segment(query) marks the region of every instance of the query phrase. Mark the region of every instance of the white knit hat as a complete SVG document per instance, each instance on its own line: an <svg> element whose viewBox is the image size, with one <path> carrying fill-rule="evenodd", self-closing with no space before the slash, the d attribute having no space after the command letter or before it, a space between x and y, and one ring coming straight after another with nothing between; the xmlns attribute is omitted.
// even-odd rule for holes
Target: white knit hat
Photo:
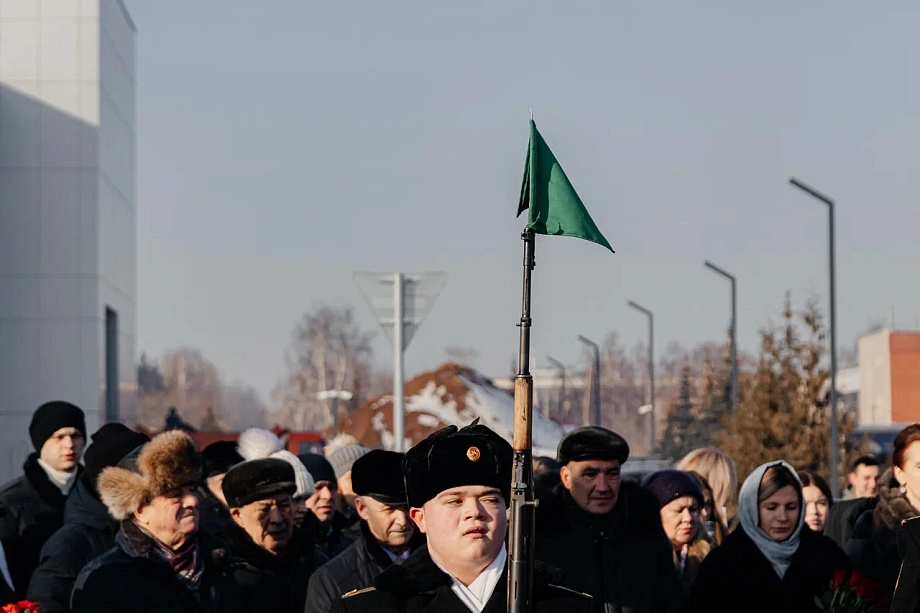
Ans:
<svg viewBox="0 0 920 613"><path fill-rule="evenodd" d="M247 460L259 459L272 457L286 461L293 467L295 474L295 480L297 487L294 497L307 498L314 493L314 480L301 461L292 453L283 449L283 443L275 434L268 430L257 428L251 428L241 433L237 447L241 456Z"/></svg>

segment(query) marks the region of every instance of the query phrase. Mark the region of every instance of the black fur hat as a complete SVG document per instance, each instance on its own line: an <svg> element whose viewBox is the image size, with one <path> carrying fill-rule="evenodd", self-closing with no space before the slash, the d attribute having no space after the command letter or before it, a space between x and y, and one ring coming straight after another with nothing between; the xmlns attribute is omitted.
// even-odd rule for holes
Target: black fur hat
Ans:
<svg viewBox="0 0 920 613"><path fill-rule="evenodd" d="M223 492L230 508L240 508L257 501L265 499L278 494L289 494L293 496L297 488L294 469L291 464L283 460L275 458L262 458L244 462L233 467L226 473L222 485Z"/></svg>
<svg viewBox="0 0 920 613"><path fill-rule="evenodd" d="M402 467L405 454L377 449L369 452L356 460L352 467L352 489L357 496L367 496L385 504L396 505L407 505L406 487Z"/></svg>
<svg viewBox="0 0 920 613"><path fill-rule="evenodd" d="M419 508L445 490L458 486L477 485L497 488L501 491L507 504L510 500L513 453L511 445L503 438L487 427L479 424L478 419L471 424L461 429L451 426L435 432L408 451L403 463L409 506Z"/></svg>

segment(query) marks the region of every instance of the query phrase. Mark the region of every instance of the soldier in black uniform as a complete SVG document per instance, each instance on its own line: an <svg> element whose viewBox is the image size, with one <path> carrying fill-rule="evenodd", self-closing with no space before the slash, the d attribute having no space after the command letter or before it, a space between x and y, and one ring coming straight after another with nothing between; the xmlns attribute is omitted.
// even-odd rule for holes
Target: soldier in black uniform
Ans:
<svg viewBox="0 0 920 613"><path fill-rule="evenodd" d="M510 494L512 450L508 442L486 427L475 423L462 429L452 426L435 432L406 454L404 469L411 518L427 538L427 545L416 550L403 564L393 565L377 577L372 588L349 594L334 603L331 611L359 613L398 613L423 610L450 613L497 613L506 611L507 585L506 512ZM534 576L535 613L576 613L590 611L590 597L554 585L550 582L557 571L536 564Z"/></svg>

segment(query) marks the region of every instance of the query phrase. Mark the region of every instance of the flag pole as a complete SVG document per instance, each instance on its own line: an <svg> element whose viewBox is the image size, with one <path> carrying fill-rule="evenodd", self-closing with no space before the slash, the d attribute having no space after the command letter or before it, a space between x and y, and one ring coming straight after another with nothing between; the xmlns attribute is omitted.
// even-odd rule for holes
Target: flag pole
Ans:
<svg viewBox="0 0 920 613"><path fill-rule="evenodd" d="M519 365L514 387L514 406L513 443L514 457L512 474L508 568L508 613L531 613L533 609L533 564L534 560L535 506L532 473L533 378L530 372L531 286L532 271L534 267L535 233L528 227L522 234L524 245L522 309L520 331Z"/></svg>

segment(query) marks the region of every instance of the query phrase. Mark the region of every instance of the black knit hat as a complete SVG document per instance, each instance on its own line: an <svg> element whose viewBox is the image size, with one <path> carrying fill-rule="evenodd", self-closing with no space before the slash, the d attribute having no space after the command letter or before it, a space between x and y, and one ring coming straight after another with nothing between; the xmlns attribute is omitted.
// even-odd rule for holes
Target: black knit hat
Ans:
<svg viewBox="0 0 920 613"><path fill-rule="evenodd" d="M66 401L51 401L40 406L33 415L29 430L34 449L40 453L46 441L57 431L63 428L71 427L76 428L85 438L86 430L84 412L78 407Z"/></svg>
<svg viewBox="0 0 920 613"><path fill-rule="evenodd" d="M409 506L419 508L445 490L460 486L475 485L498 488L502 493L506 503L510 503L510 493L513 453L511 445L503 438L487 427L478 424L478 419L469 426L459 429L455 426L450 426L433 433L407 452L404 462L404 470Z"/></svg>
<svg viewBox="0 0 920 613"><path fill-rule="evenodd" d="M92 492L96 493L96 482L100 473L107 467L117 466L122 459L130 453L150 441L150 436L135 431L120 423L110 423L104 425L91 436L92 443L87 449L84 455L85 470L82 476L84 483Z"/></svg>
<svg viewBox="0 0 920 613"><path fill-rule="evenodd" d="M406 487L402 467L405 454L382 450L372 450L354 462L352 469L352 487L355 494L359 496L367 496L385 504L394 505L407 505Z"/></svg>
<svg viewBox="0 0 920 613"><path fill-rule="evenodd" d="M230 508L240 508L257 501L265 499L278 494L289 494L293 496L297 489L294 470L290 463L276 458L262 458L243 462L232 468L225 475L222 486L223 492Z"/></svg>
<svg viewBox="0 0 920 613"><path fill-rule="evenodd" d="M304 465L313 478L314 482L328 481L335 485L337 484L337 480L333 466L323 455L312 453L305 453L297 456Z"/></svg>
<svg viewBox="0 0 920 613"><path fill-rule="evenodd" d="M243 462L244 458L237 452L237 443L234 441L218 441L209 445L202 451L203 465L203 478L206 479L218 475L227 473L232 467Z"/></svg>
<svg viewBox="0 0 920 613"><path fill-rule="evenodd" d="M649 489L656 497L659 503L659 508L662 508L674 500L687 496L695 497L702 508L704 497L699 483L693 475L687 472L673 469L664 469L651 474L643 480L642 485Z"/></svg>
<svg viewBox="0 0 920 613"><path fill-rule="evenodd" d="M629 458L629 446L625 439L618 434L605 428L594 426L588 426L573 430L563 438L559 445L557 454L560 465L564 466L573 461L600 460L618 460L621 465Z"/></svg>

